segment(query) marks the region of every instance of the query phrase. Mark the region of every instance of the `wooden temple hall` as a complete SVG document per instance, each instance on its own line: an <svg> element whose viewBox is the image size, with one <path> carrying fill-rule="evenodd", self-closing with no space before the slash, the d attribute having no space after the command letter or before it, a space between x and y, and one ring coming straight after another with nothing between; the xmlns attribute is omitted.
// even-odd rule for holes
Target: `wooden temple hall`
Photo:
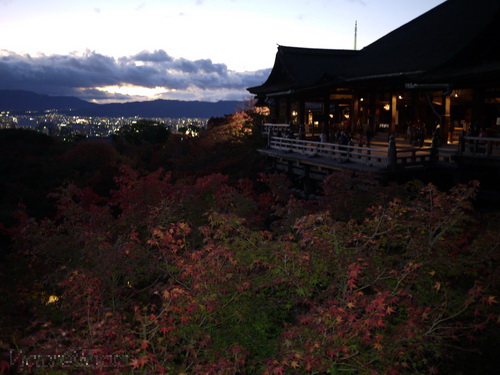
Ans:
<svg viewBox="0 0 500 375"><path fill-rule="evenodd" d="M356 132L369 127L374 133L385 132L396 135L405 133L409 127L418 127L429 138L436 134L443 142L457 142L459 132L463 131L470 136L478 136L482 130L490 137L500 137L500 0L448 0L364 48L359 50L316 49L279 46L271 73L262 85L247 89L257 98L256 106L270 107L269 123L288 124L296 134L302 126L308 136L317 136L324 132L349 131L354 136Z"/></svg>

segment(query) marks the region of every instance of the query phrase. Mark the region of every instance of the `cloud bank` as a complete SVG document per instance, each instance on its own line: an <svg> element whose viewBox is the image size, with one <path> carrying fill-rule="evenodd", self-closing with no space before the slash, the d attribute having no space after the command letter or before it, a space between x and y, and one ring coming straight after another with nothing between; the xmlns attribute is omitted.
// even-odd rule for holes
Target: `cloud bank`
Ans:
<svg viewBox="0 0 500 375"><path fill-rule="evenodd" d="M214 63L209 59L204 59L191 61L183 58L173 58L165 50L143 51L131 56L116 58L89 51L82 54L54 55L22 55L10 51L0 50L0 89L17 89L33 91L41 94L75 96L85 100L100 102L122 102L134 100L166 99L215 101L233 99L240 100L248 97L247 87L259 85L266 80L271 68L252 72L236 72L228 69L225 64Z"/></svg>

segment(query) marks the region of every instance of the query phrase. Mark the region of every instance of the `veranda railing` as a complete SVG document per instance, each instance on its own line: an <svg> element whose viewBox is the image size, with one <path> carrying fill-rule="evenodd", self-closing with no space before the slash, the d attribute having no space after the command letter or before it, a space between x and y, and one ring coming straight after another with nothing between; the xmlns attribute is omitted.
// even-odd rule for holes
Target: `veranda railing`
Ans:
<svg viewBox="0 0 500 375"><path fill-rule="evenodd" d="M310 157L322 158L336 161L342 163L357 163L376 167L385 168L407 167L421 165L435 161L437 156L436 149L432 147L424 147L420 148L406 147L397 148L395 144L394 140L390 141L387 148L375 147L361 147L350 145L343 145L335 143L330 143L306 140L292 139L284 137L274 137L269 137L268 147L271 149L294 153Z"/></svg>

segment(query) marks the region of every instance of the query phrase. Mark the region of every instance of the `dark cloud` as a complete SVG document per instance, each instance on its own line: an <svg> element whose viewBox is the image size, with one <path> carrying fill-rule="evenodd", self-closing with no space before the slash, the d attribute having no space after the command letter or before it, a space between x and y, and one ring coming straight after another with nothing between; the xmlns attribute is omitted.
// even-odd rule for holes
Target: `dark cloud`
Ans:
<svg viewBox="0 0 500 375"><path fill-rule="evenodd" d="M99 100L107 99L124 100L128 97L106 93L95 88L107 86L136 86L150 88L162 87L169 93L175 92L178 97L184 96L183 91L189 96L202 94L215 100L217 93L221 93L220 99L227 99L227 95L247 95L245 88L261 84L269 74L270 69L253 72L237 72L229 70L225 64L213 63L210 59L190 60L170 57L163 49L151 52L143 51L133 56L115 58L90 51L82 55L42 55L34 56L17 54L9 51L0 51L0 89L23 89L51 95L72 95Z"/></svg>
<svg viewBox="0 0 500 375"><path fill-rule="evenodd" d="M76 95L83 100L101 102L117 102L130 101L131 97L130 96L118 93L113 93L105 92L101 90L93 89L81 89L83 90L78 90Z"/></svg>
<svg viewBox="0 0 500 375"><path fill-rule="evenodd" d="M169 62L173 61L173 58L168 55L164 50L155 50L154 52L144 51L141 52L132 57L131 61L132 60L147 62ZM123 60L126 61L128 60Z"/></svg>
<svg viewBox="0 0 500 375"><path fill-rule="evenodd" d="M227 66L224 64L215 64L209 59L205 59L192 61L181 58L174 61L171 67L172 68L184 73L196 74L203 73L215 73L222 76L226 76L228 73Z"/></svg>

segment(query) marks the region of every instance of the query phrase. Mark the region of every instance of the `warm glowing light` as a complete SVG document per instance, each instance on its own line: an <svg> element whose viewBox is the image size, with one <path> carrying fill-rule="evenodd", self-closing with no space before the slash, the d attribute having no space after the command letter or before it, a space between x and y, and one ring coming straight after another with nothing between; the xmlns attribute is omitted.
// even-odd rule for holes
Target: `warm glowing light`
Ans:
<svg viewBox="0 0 500 375"><path fill-rule="evenodd" d="M360 101L363 102L364 100L363 96L361 99L360 97Z"/></svg>
<svg viewBox="0 0 500 375"><path fill-rule="evenodd" d="M398 99L402 99L404 98L400 95L399 94Z"/></svg>
<svg viewBox="0 0 500 375"><path fill-rule="evenodd" d="M46 303L47 304L49 304L57 302L59 299L60 298L54 295L51 295Z"/></svg>
<svg viewBox="0 0 500 375"><path fill-rule="evenodd" d="M175 91L176 90L167 89L163 87L156 87L152 88L140 86L119 86L115 85L113 86L96 87L97 90L106 92L108 93L125 95L132 96L141 96L149 98L156 96L162 93Z"/></svg>
<svg viewBox="0 0 500 375"><path fill-rule="evenodd" d="M383 108L387 111L391 110L390 109L390 105L389 104L385 104Z"/></svg>

